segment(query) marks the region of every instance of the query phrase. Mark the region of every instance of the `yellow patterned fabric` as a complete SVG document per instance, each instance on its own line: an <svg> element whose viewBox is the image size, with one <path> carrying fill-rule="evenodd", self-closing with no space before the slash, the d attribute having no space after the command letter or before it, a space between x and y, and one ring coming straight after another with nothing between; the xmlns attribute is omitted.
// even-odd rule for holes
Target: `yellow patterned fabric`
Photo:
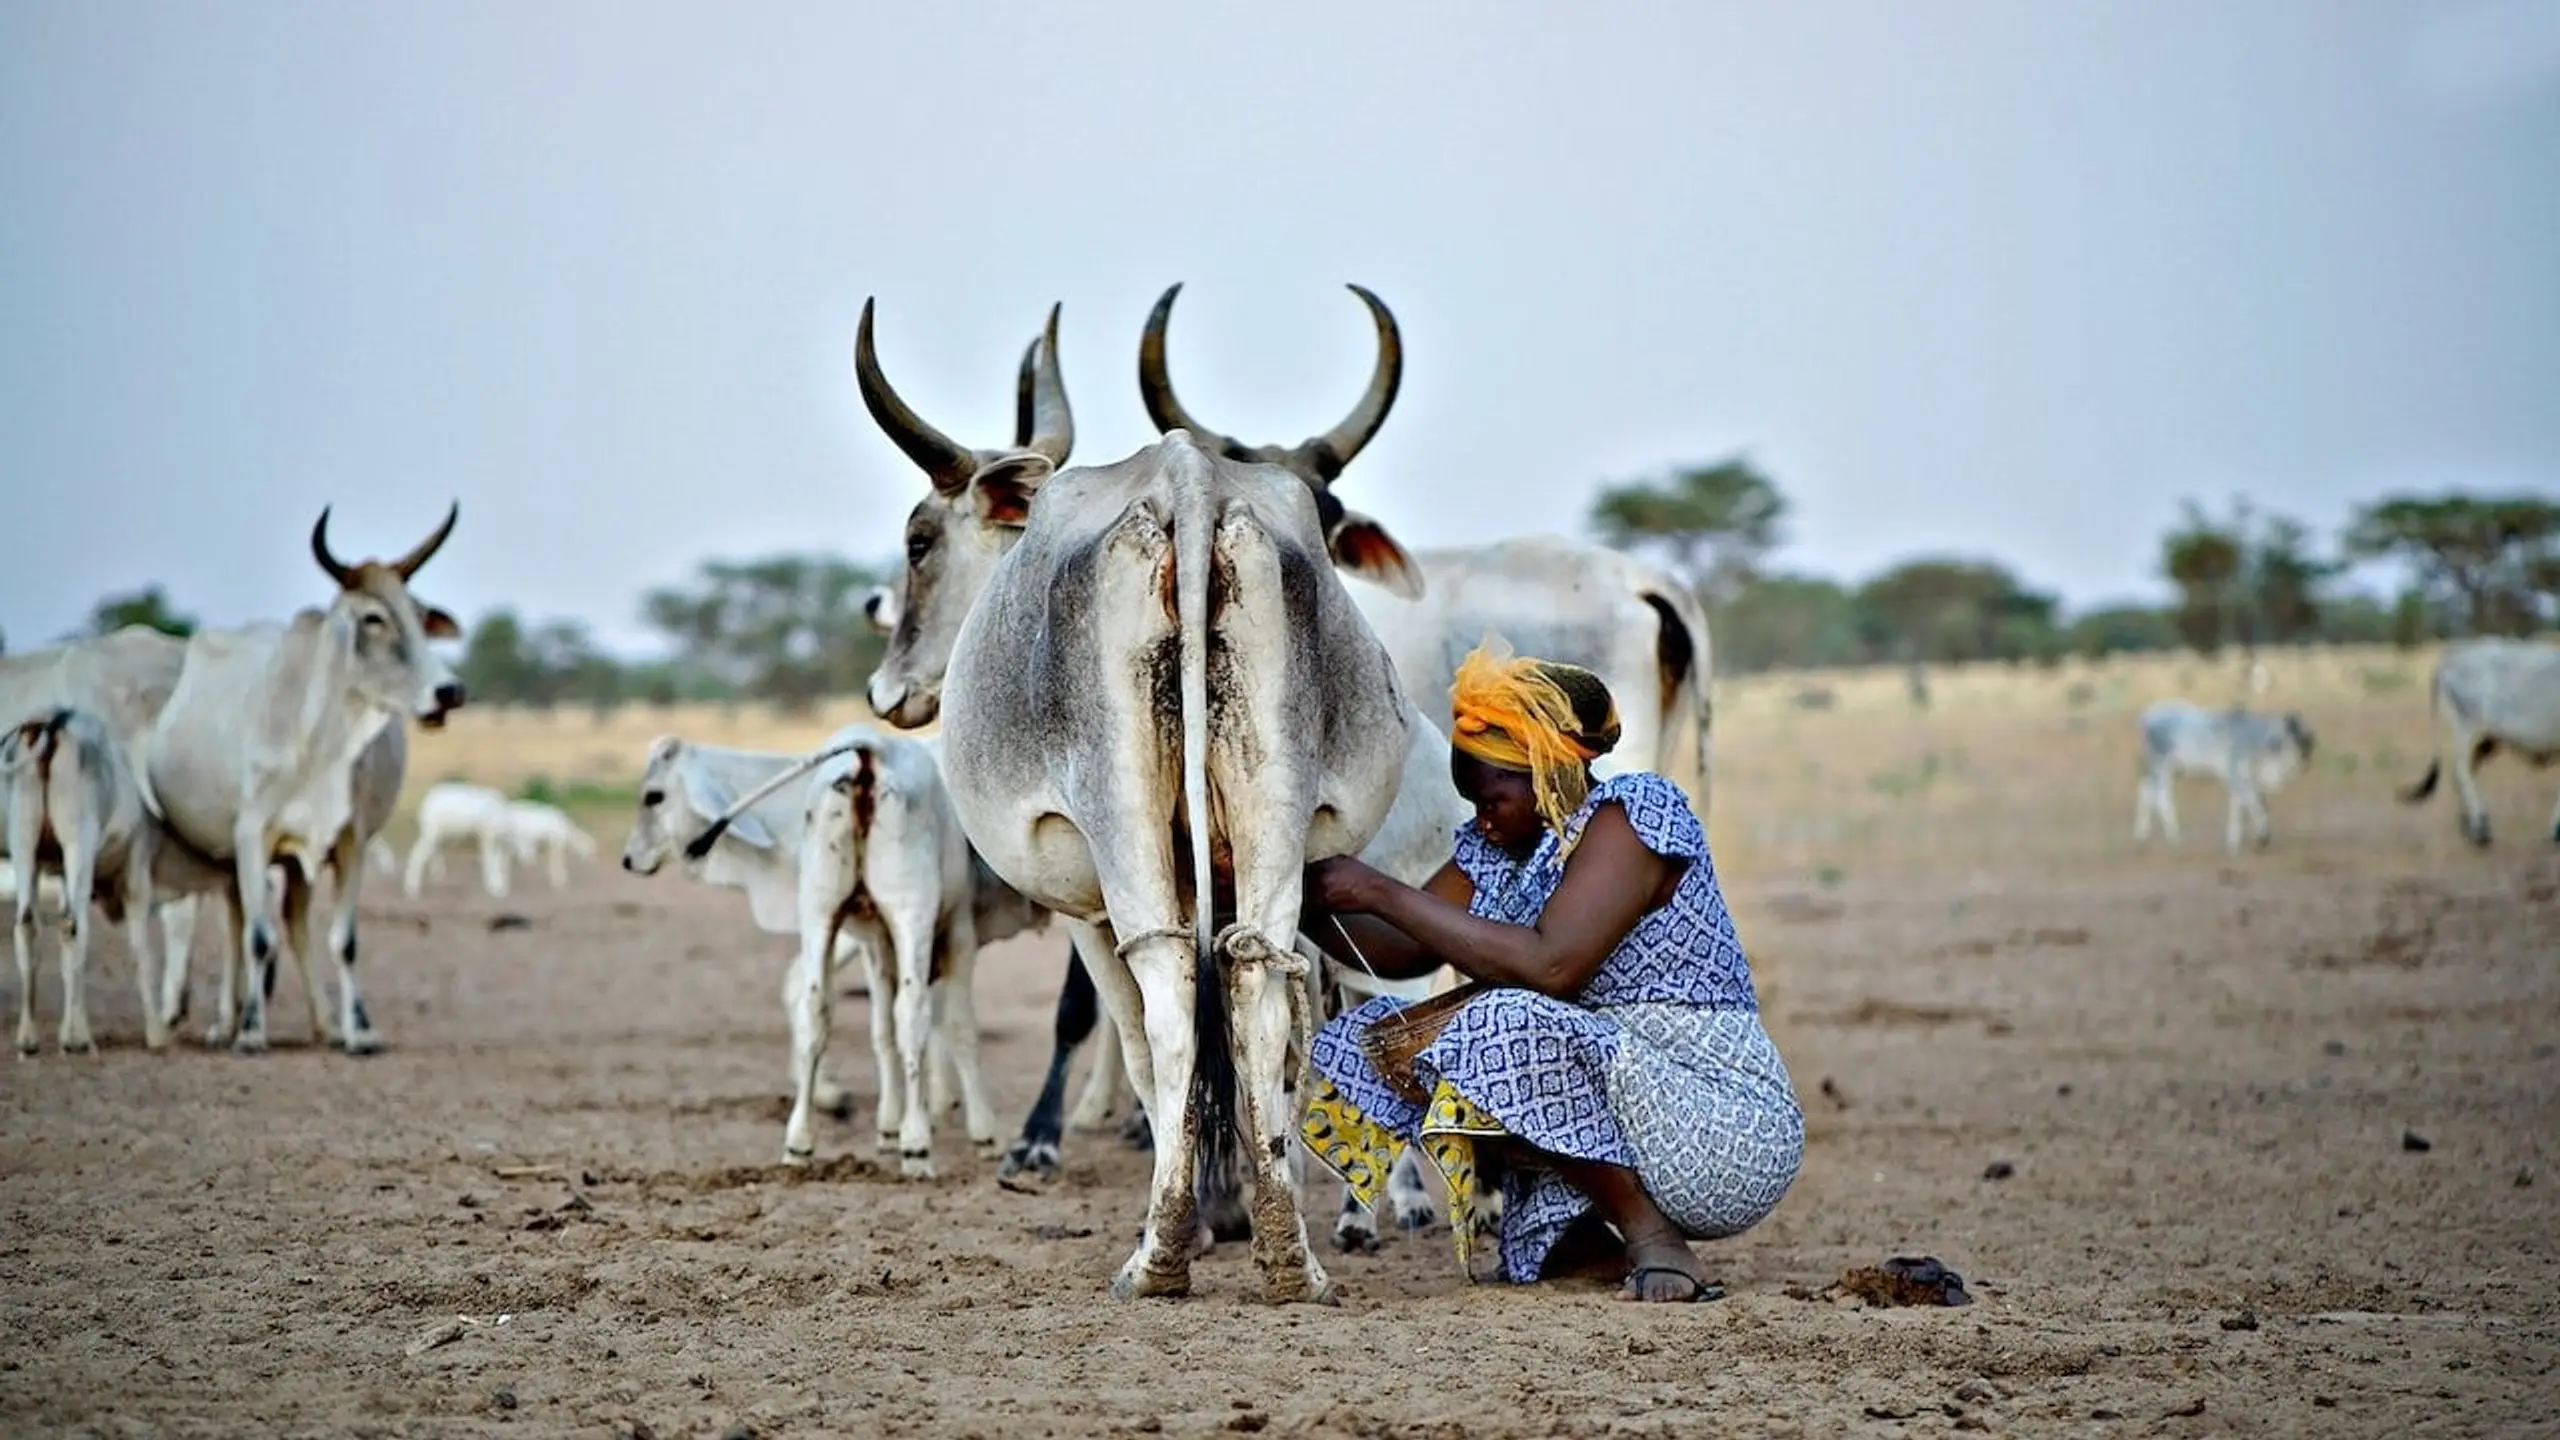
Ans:
<svg viewBox="0 0 2560 1440"><path fill-rule="evenodd" d="M1448 1194L1450 1219L1457 1258L1462 1271L1469 1269L1474 1240L1495 1229L1495 1219L1481 1208L1476 1148L1478 1141L1508 1138L1500 1124L1443 1080L1436 1086L1420 1130L1423 1153L1440 1175ZM1371 1120L1329 1082L1319 1077L1302 1123L1301 1136L1311 1152L1344 1182L1361 1204L1374 1210L1384 1199L1388 1175L1405 1142Z"/></svg>

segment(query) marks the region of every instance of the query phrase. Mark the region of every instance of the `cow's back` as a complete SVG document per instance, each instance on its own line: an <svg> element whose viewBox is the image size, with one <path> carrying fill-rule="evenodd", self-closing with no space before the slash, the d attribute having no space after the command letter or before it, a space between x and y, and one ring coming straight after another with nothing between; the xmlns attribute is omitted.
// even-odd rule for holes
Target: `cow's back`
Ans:
<svg viewBox="0 0 2560 1440"><path fill-rule="evenodd" d="M2507 638L2486 638L2460 642L2447 648L2437 666L2437 690L2447 704L2469 724L2491 731L2531 750L2560 750L2560 646Z"/></svg>

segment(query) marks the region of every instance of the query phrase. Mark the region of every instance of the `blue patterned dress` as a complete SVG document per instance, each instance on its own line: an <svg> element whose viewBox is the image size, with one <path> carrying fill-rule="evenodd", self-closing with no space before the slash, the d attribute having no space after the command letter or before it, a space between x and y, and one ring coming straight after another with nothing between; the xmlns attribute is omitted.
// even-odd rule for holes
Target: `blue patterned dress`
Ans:
<svg viewBox="0 0 2560 1440"><path fill-rule="evenodd" d="M1708 855L1704 830L1682 790L1660 775L1632 772L1601 782L1567 824L1575 838L1601 804L1618 803L1641 842L1660 856L1689 862L1670 901L1643 916L1570 1003L1523 988L1492 989L1465 1003L1414 1061L1424 1091L1454 1092L1509 1134L1544 1152L1630 1167L1664 1214L1695 1239L1730 1236L1765 1218L1789 1187L1801 1163L1804 1122L1787 1071L1761 1023L1749 969ZM1409 1144L1435 1129L1422 1105L1386 1083L1361 1047L1361 1033L1408 1002L1379 996L1320 1029L1310 1056L1319 1074L1369 1122ZM1534 925L1562 879L1565 846L1550 832L1527 860L1516 862L1469 825L1456 830L1454 858L1475 886L1471 914L1511 924ZM1505 1174L1499 1245L1505 1276L1522 1284L1538 1279L1549 1251L1591 1202L1551 1171L1514 1167Z"/></svg>

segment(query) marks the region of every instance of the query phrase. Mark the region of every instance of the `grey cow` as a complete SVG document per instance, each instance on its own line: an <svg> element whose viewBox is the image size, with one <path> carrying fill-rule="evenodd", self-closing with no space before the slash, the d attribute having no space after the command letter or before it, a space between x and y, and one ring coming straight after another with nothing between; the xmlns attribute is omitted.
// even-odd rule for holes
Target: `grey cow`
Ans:
<svg viewBox="0 0 2560 1440"><path fill-rule="evenodd" d="M2244 818L2254 822L2256 844L2262 849L2272 841L2272 825L2262 797L2280 788L2313 754L2314 736L2297 714L2261 715L2238 707L2214 711L2177 699L2150 705L2140 716L2144 772L2136 803L2135 840L2147 840L2155 813L2170 843L2177 843L2179 832L2171 793L2174 779L2181 774L2209 775L2224 781L2230 800L2226 831L2226 847L2236 853L2242 842Z"/></svg>
<svg viewBox="0 0 2560 1440"><path fill-rule="evenodd" d="M2521 640L2491 638L2449 645L2438 662L2431 691L2437 725L2450 741L2455 783L2463 808L2463 832L2477 846L2490 844L2490 822L2475 780L2476 767L2503 747L2516 750L2538 769L2560 762L2560 647ZM2403 798L2412 804L2424 801L2435 791L2444 762L2439 756ZM2560 807L2554 807L2550 838L2560 843Z"/></svg>

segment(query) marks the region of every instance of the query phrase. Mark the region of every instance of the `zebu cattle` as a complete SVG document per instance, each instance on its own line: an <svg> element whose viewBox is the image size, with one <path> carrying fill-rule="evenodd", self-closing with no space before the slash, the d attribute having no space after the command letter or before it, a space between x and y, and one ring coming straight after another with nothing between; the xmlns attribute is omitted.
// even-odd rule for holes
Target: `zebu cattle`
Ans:
<svg viewBox="0 0 2560 1440"><path fill-rule="evenodd" d="M398 877L401 872L401 863L398 854L385 837L377 835L366 842L366 863L370 871L388 877Z"/></svg>
<svg viewBox="0 0 2560 1440"><path fill-rule="evenodd" d="M1037 925L1041 914L974 860L928 747L854 725L838 732L819 752L837 764L795 787L811 757L701 745L668 735L652 743L621 865L633 874L653 875L673 858L702 883L744 890L759 929L798 936L800 945L782 991L793 1037L794 1104L785 1134L785 1161L803 1164L813 1153L812 1112L850 1113L850 1095L825 1072L836 967L859 952L869 972L871 1035L880 1088L879 1149L898 1152L908 1173L931 1174L930 1119L946 1107L947 1076L955 1072L968 1133L982 1152L995 1145L994 1121L979 1078L973 986L976 948Z"/></svg>
<svg viewBox="0 0 2560 1440"><path fill-rule="evenodd" d="M4 814L14 887L13 946L21 991L16 1043L21 1055L36 1052L34 945L39 869L59 880L64 902L58 961L63 1001L56 1041L63 1052L88 1052L95 1049L84 998L92 901L114 922L129 922L148 1047L162 1049L169 1039L155 983L158 961L152 942L153 875L157 834L130 769L104 720L66 707L0 732L0 814Z"/></svg>
<svg viewBox="0 0 2560 1440"><path fill-rule="evenodd" d="M323 848L319 869L332 875L338 898L336 911L352 919L354 899L340 842L372 851L396 807L404 780L407 749L405 724L395 721L382 729L355 762L350 779L351 815L338 840ZM298 967L310 1013L314 1043L325 1043L330 1032L325 995L315 969L310 921L318 877L289 862L270 866L270 895ZM242 911L230 870L219 889L231 921L223 946L214 1018L205 1031L207 1044L222 1045L235 1034L240 1017L236 996L247 994L247 983L236 938L242 930ZM186 956L176 955L164 971L164 1009L173 1022L185 1013L188 981ZM351 949L354 938L332 924L332 946ZM276 974L271 967L261 982L263 999L272 999Z"/></svg>
<svg viewBox="0 0 2560 1440"><path fill-rule="evenodd" d="M2439 659L2430 689L2438 731L2449 738L2464 833L2477 846L2491 843L2489 816L2479 794L2474 771L2502 747L2512 747L2538 769L2560 762L2560 647L2523 640L2487 638L2450 644ZM2410 803L2421 803L2435 791L2443 765L2440 755L2403 798ZM2560 843L2560 806L2555 806L2550 831L2553 842Z"/></svg>
<svg viewBox="0 0 2560 1440"><path fill-rule="evenodd" d="M172 834L204 857L232 864L237 874L245 984L234 1050L252 1054L266 1048L266 992L278 938L268 907L268 866L293 861L304 878L302 914L286 914L301 955L309 954L307 885L326 861L338 876L329 936L338 963L339 1041L353 1054L380 1048L357 987L357 901L363 874L355 789L356 762L386 729L413 715L432 729L465 700L463 688L428 642L460 635L456 621L412 595L408 582L445 542L459 516L457 504L434 533L397 561L344 564L329 551L325 508L310 534L312 558L339 588L326 608L305 610L288 623L202 631L189 638L181 678L152 729L145 762L146 788Z"/></svg>
<svg viewBox="0 0 2560 1440"><path fill-rule="evenodd" d="M1447 733L1446 697L1461 659L1490 632L1502 634L1519 653L1563 660L1591 669L1608 684L1620 710L1623 732L1619 745L1593 767L1603 777L1631 770L1656 770L1682 785L1703 817L1707 812L1710 775L1712 653L1707 619L1693 592L1666 572L1628 556L1555 536L1535 536L1485 545L1414 552L1411 575L1390 572L1384 587L1353 583L1347 590L1437 730ZM1380 349L1370 388L1352 417L1334 431L1293 446L1249 445L1203 426L1178 400L1169 377L1165 336L1179 283L1158 299L1143 332L1138 363L1141 395L1151 420L1161 432L1183 428L1230 458L1276 464L1293 472L1314 491L1322 515L1375 525L1343 510L1331 487L1391 408L1400 385L1403 354L1397 322L1382 301L1361 287L1351 287L1370 310Z"/></svg>
<svg viewBox="0 0 2560 1440"><path fill-rule="evenodd" d="M129 775L139 776L142 744L177 683L185 652L184 641L145 626L128 626L99 637L36 651L0 656L0 724L15 724L70 707L103 722ZM170 846L155 844L155 906L163 938L164 968L182 973L192 947L202 890L227 888L227 877L209 876ZM163 1004L156 1014L162 1024L173 1024L179 1015ZM10 852L4 826L0 826L0 855ZM68 896L60 896L66 913L71 907Z"/></svg>
<svg viewBox="0 0 2560 1440"><path fill-rule="evenodd" d="M417 831L406 865L402 888L409 899L418 899L427 875L443 876L442 847L462 840L477 844L485 894L498 898L508 894L508 858L514 847L508 797L493 788L467 782L447 781L432 785L422 797L417 814Z"/></svg>
<svg viewBox="0 0 2560 1440"><path fill-rule="evenodd" d="M541 863L554 890L564 889L568 881L566 866L568 858L593 859L597 850L593 838L558 807L538 801L515 800L508 802L508 835L513 854L528 865Z"/></svg>
<svg viewBox="0 0 2560 1440"><path fill-rule="evenodd" d="M2265 848L2272 840L2272 826L2261 795L2279 789L2312 755L2315 738L2297 715L2263 715L2240 709L2212 710L2174 699L2149 706L2140 716L2144 773L2137 799L2135 841L2147 840L2155 813L2170 843L2177 843L2179 834L2171 791L2175 777L2185 773L2221 778L2229 793L2226 845L2234 853L2241 847L2244 818L2254 820L2257 847Z"/></svg>
<svg viewBox="0 0 2560 1440"><path fill-rule="evenodd" d="M1410 714L1392 664L1333 573L1333 563L1410 584L1408 558L1373 521L1319 514L1318 496L1286 469L1213 454L1180 429L1115 465L1058 470L1072 432L1055 350L1055 311L1037 350L1032 443L994 456L962 447L917 420L879 374L868 303L857 336L856 372L869 410L933 484L909 518L902 615L869 691L874 711L903 728L941 719L947 780L966 829L993 869L1034 901L1066 917L1155 1122L1154 1173L1145 1235L1112 1284L1115 1296L1185 1294L1197 1228L1194 1157L1227 1152L1240 1119L1254 1142L1254 1250L1269 1300L1327 1300L1332 1286L1311 1251L1286 1173L1293 1118L1282 1105L1285 1053L1311 1022L1305 963L1295 952L1305 864L1362 848L1385 822L1408 747ZM1366 407L1338 430L1359 432L1331 452L1346 457L1375 427ZM1233 922L1217 928L1218 901L1231 896Z"/></svg>

